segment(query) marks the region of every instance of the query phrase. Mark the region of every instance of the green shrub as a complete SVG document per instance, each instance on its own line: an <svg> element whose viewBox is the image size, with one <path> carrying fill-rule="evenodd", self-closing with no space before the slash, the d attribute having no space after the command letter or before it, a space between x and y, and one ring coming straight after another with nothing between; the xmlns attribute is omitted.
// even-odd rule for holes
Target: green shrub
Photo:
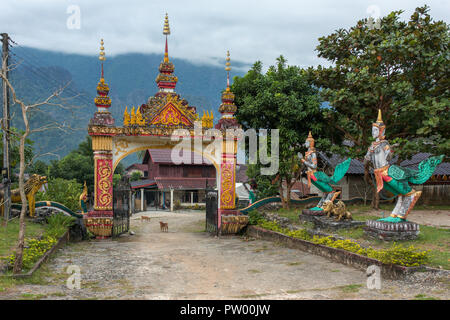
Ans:
<svg viewBox="0 0 450 320"><path fill-rule="evenodd" d="M71 210L75 212L80 210L79 203L79 198L83 189L81 184L76 181L75 179L71 180L67 180L60 178L52 179L48 180L47 191L45 192L40 192L36 193L36 201L51 201L58 202L66 206Z"/></svg>
<svg viewBox="0 0 450 320"><path fill-rule="evenodd" d="M292 231L287 228L283 228L274 221L258 220L257 225L265 229L281 233L294 238L310 241L316 244L324 245L329 247L341 249L378 260L385 264L395 264L410 267L423 265L429 262L429 250L423 251L418 249L413 246L405 247L394 243L392 247L385 249L363 248L360 244L353 240L349 239L342 240L334 238L330 236L324 237L315 236L311 238L311 237L305 229L295 230ZM252 218L255 219L256 215Z"/></svg>
<svg viewBox="0 0 450 320"><path fill-rule="evenodd" d="M264 219L262 215L259 211L255 210L253 210L248 213L249 220L248 224L251 225L257 225L258 223L263 221Z"/></svg>
<svg viewBox="0 0 450 320"><path fill-rule="evenodd" d="M26 248L24 248L23 253L23 269L28 270L32 268L32 267L44 254L47 251L55 245L57 241L57 239L50 236L46 236L39 240L37 239L25 239L25 244ZM6 258L9 267L13 267L15 262L15 253L13 253Z"/></svg>
<svg viewBox="0 0 450 320"><path fill-rule="evenodd" d="M73 217L65 215L61 213L50 216L47 220L48 226L45 232L45 235L56 238L60 238L75 222L76 219Z"/></svg>
<svg viewBox="0 0 450 320"><path fill-rule="evenodd" d="M130 179L131 182L140 180L143 175L142 172L138 171L133 171L135 172L132 172Z"/></svg>
<svg viewBox="0 0 450 320"><path fill-rule="evenodd" d="M175 200L174 203L174 210L178 210L182 209L181 203L180 200Z"/></svg>

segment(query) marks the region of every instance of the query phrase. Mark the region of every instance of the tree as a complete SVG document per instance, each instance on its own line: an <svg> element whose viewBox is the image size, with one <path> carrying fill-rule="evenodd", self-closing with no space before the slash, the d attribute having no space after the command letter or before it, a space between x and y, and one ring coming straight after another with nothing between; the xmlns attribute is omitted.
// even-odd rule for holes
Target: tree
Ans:
<svg viewBox="0 0 450 320"><path fill-rule="evenodd" d="M259 200L268 197L276 196L278 193L278 189L279 189L277 185L272 183L273 177L265 175L261 175L260 172L261 166L258 164L249 164L247 168L246 174L252 182L252 184L256 184L256 196L257 200Z"/></svg>
<svg viewBox="0 0 450 320"><path fill-rule="evenodd" d="M71 210L75 212L80 210L79 198L82 192L83 185L78 182L74 179L70 180L66 180L61 178L57 178L53 179L49 179L46 192L38 192L36 195L36 201L51 201L58 202L64 205Z"/></svg>
<svg viewBox="0 0 450 320"><path fill-rule="evenodd" d="M26 145L30 134L34 132L39 132L54 129L59 129L64 130L64 127L54 122L50 122L38 128L30 129L29 116L31 112L43 112L41 108L45 106L56 106L64 108L64 101L68 99L62 97L61 95L65 87L61 87L56 90L45 99L39 102L32 104L28 104L18 97L14 88L9 80L6 76L6 72L1 72L0 75L11 94L12 101L19 106L24 126L25 129L19 133L13 130L9 130L9 133L14 136L19 140L19 188L22 204L19 221L19 230L18 241L13 271L14 274L19 274L22 270L25 229L25 216L27 209L27 200L25 190L25 185L24 176L26 168L28 164L26 161ZM10 68L6 65L7 59L3 59L2 70L5 71Z"/></svg>
<svg viewBox="0 0 450 320"><path fill-rule="evenodd" d="M330 146L333 140L339 141L339 135L335 135L330 141L329 137L333 137L333 131L328 131L320 105L318 90L311 85L305 71L296 66L287 66L285 57L279 56L276 66L270 66L267 72L263 75L261 62L257 61L244 77L235 77L232 89L236 97L235 102L238 108L236 116L244 128L268 129L268 139L270 139L270 133L272 129L279 129L279 174L269 178L278 186L281 199L284 207L289 207L291 187L300 176L300 169L298 163L297 152L305 150L303 146L309 131L317 136L317 146Z"/></svg>
<svg viewBox="0 0 450 320"><path fill-rule="evenodd" d="M50 177L55 178L62 178L68 180L76 179L77 182L84 185L85 180L87 185L89 194L90 193L94 192L94 156L92 148L92 138L88 135L86 139L79 144L77 149L72 150L71 152L60 160L52 160L50 163ZM115 174L123 175L124 169L123 164L119 163L115 170Z"/></svg>
<svg viewBox="0 0 450 320"><path fill-rule="evenodd" d="M142 172L138 171L135 171L131 174L130 181L136 181L140 180L143 175L142 176Z"/></svg>
<svg viewBox="0 0 450 320"><path fill-rule="evenodd" d="M44 176L48 175L49 169L49 165L45 163L45 162L41 160L37 160L30 166L29 171L32 174L37 174L43 176Z"/></svg>
<svg viewBox="0 0 450 320"><path fill-rule="evenodd" d="M330 103L331 107L327 115L329 123L344 134L346 139L351 140L354 145L350 150L353 157L362 157L372 141L371 132L371 125L376 120L378 109L381 109L384 122L387 127L387 137L402 147L396 150L400 161L420 151L435 154L449 154L450 146L448 131L450 126L449 107L449 26L442 21L434 22L428 14L429 7L425 6L416 9L408 22L400 21L399 17L402 11L395 11L380 19L380 28L374 28L367 24L367 19L359 20L355 26L348 29L340 29L326 37L319 38L318 56L326 59L334 65L327 67L310 68L309 71L315 84L321 88L321 97ZM378 198L373 203L378 208Z"/></svg>

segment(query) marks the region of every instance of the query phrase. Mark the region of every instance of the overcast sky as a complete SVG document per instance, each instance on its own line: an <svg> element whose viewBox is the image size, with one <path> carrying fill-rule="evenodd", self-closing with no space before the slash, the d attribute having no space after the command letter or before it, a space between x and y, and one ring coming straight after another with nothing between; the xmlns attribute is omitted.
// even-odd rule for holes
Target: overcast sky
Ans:
<svg viewBox="0 0 450 320"><path fill-rule="evenodd" d="M108 0L2 0L0 6L0 32L7 32L19 45L64 52L90 55L98 53L99 39L104 38L107 56L130 52L153 53L162 53L164 48L164 38L162 31L165 12L169 14L171 34L169 38L169 56L187 59L200 64L223 64L226 50L230 50L232 60L250 64L260 59L266 67L274 62L281 53L288 59L288 63L305 67L325 63L321 59L317 58L315 48L318 44L318 38L329 34L341 27L347 28L356 24L357 20L371 16L379 15L383 16L394 10L404 10L403 19L409 18L415 7L427 4L431 7L431 16L437 20L443 20L449 23L450 11L450 0L403 0L399 1L363 0L348 1L344 0L290 0L229 0L225 1L207 0L168 0L164 1ZM80 16L78 29L77 10Z"/></svg>

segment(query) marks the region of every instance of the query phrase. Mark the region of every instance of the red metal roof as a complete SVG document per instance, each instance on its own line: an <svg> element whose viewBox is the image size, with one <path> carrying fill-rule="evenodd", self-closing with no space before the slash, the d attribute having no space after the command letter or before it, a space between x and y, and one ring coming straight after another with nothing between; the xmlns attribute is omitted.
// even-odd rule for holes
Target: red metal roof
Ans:
<svg viewBox="0 0 450 320"><path fill-rule="evenodd" d="M179 177L169 178L155 177L156 182L159 190L168 190L172 188L176 190L192 190L205 189L207 185L209 187L214 187L216 183L216 178L177 178Z"/></svg>
<svg viewBox="0 0 450 320"><path fill-rule="evenodd" d="M172 156L172 149L148 149L151 159L155 163L174 163ZM184 164L197 164L202 165L206 164L208 165L212 165L211 161L206 158L202 158L200 154L191 151L189 156L187 157L189 162ZM184 154L182 149L180 154L174 155L177 157L182 158Z"/></svg>
<svg viewBox="0 0 450 320"><path fill-rule="evenodd" d="M130 182L130 183L132 189L143 188L156 188L157 185L156 184L155 180L147 179L143 180L139 180Z"/></svg>

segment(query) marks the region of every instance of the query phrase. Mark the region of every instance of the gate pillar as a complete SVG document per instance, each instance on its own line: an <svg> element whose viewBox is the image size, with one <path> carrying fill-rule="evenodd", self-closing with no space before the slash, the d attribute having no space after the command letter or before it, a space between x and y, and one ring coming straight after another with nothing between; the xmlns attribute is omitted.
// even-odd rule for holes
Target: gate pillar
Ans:
<svg viewBox="0 0 450 320"><path fill-rule="evenodd" d="M93 210L89 212L86 223L86 227L95 235L97 239L104 239L110 237L112 234L113 220L113 172L112 149L112 136L92 136L92 145L94 153L94 203Z"/></svg>
<svg viewBox="0 0 450 320"><path fill-rule="evenodd" d="M218 227L221 234L234 234L238 232L247 224L248 220L247 216L242 215L236 208L236 163L237 143L234 139L230 140L226 139L223 144L222 154L220 168L220 179L219 198L218 221Z"/></svg>

